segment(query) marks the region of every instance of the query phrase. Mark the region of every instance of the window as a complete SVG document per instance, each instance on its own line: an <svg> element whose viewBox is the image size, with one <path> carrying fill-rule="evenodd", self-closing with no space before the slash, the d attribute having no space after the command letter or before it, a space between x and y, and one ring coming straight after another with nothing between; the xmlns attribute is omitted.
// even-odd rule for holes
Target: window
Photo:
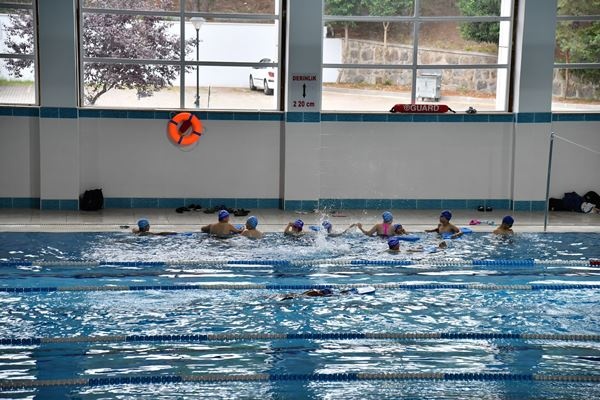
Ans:
<svg viewBox="0 0 600 400"><path fill-rule="evenodd" d="M249 0L245 2L222 0L83 0L80 18L81 89L81 105L91 107L231 109L279 110L279 94L280 46L280 25L279 0Z"/></svg>
<svg viewBox="0 0 600 400"><path fill-rule="evenodd" d="M14 0L0 2L0 104L37 104L36 81L36 55L35 8L32 0Z"/></svg>
<svg viewBox="0 0 600 400"><path fill-rule="evenodd" d="M443 103L458 111L465 111L469 106L481 111L508 111L508 98L513 0L324 0L323 87L323 110L387 112L394 103Z"/></svg>
<svg viewBox="0 0 600 400"><path fill-rule="evenodd" d="M556 33L552 110L557 111L600 111L600 0L558 0L557 24Z"/></svg>

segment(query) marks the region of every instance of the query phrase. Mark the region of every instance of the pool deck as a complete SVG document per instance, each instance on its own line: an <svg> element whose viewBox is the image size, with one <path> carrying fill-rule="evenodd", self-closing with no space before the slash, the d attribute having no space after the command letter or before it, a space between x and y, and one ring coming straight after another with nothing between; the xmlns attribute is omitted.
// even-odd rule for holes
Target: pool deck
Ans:
<svg viewBox="0 0 600 400"><path fill-rule="evenodd" d="M109 209L91 212L79 211L58 211L26 209L0 209L0 232L116 232L129 230L123 226L133 227L139 218L146 218L150 221L153 231L173 231L182 232L199 231L201 226L211 223L217 222L216 214L207 214L202 211L191 211L180 214L170 209ZM258 229L264 232L282 232L288 222L300 218L308 225L318 225L325 217L334 224L334 231L341 231L353 223L360 222L369 227L381 221L382 210L341 210L334 214L326 215L322 212L309 213L268 209L254 209L250 214L258 217L259 223ZM452 221L456 226L468 226L470 220L475 219L482 221L480 225L469 226L476 232L491 232L495 227L484 222L493 220L497 226L504 215L511 214L515 219L513 230L517 232L544 232L544 212L497 210L490 212L479 212L475 210L455 210ZM600 233L600 214L587 214L571 212L550 212L547 229L548 232L593 232ZM402 224L408 232L419 232L436 227L440 210L390 210L395 216L394 222ZM247 217L236 217L232 215L230 222L234 224L244 223Z"/></svg>

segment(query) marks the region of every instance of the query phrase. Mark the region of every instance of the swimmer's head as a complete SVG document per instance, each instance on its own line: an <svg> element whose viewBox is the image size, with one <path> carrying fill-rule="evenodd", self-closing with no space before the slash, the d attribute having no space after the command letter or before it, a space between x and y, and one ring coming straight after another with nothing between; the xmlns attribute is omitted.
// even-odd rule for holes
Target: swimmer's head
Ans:
<svg viewBox="0 0 600 400"><path fill-rule="evenodd" d="M258 224L258 220L256 216L251 216L247 219L246 223L246 227L249 229L256 229L256 228Z"/></svg>
<svg viewBox="0 0 600 400"><path fill-rule="evenodd" d="M441 211L440 218L444 218L445 220L449 222L450 221L452 217L452 213L448 210Z"/></svg>
<svg viewBox="0 0 600 400"><path fill-rule="evenodd" d="M326 220L322 222L322 226L325 228L328 233L330 233L332 229L332 225L330 221Z"/></svg>
<svg viewBox="0 0 600 400"><path fill-rule="evenodd" d="M139 231L141 232L145 232L149 231L150 225L148 220L146 219L140 219L137 223Z"/></svg>
<svg viewBox="0 0 600 400"><path fill-rule="evenodd" d="M386 211L382 214L383 221L386 223L388 223L392 222L393 218L392 212Z"/></svg>
<svg viewBox="0 0 600 400"><path fill-rule="evenodd" d="M512 216L508 215L502 219L502 224L509 226L507 227L512 227L513 223L514 225L514 220Z"/></svg>
<svg viewBox="0 0 600 400"><path fill-rule="evenodd" d="M442 249L446 249L448 246L448 245L446 241L443 241L438 244L438 248Z"/></svg>
<svg viewBox="0 0 600 400"><path fill-rule="evenodd" d="M323 288L325 289L320 289L321 295L324 296L332 296L333 294L333 290L329 288Z"/></svg>
<svg viewBox="0 0 600 400"><path fill-rule="evenodd" d="M297 219L293 224L293 226L296 230L301 231L304 225L304 223L301 219Z"/></svg>
<svg viewBox="0 0 600 400"><path fill-rule="evenodd" d="M400 241L397 237L393 237L388 240L388 245L390 250L399 250Z"/></svg>
<svg viewBox="0 0 600 400"><path fill-rule="evenodd" d="M394 224L393 227L393 232L397 234L398 234L402 231L402 227L403 228L401 224Z"/></svg>
<svg viewBox="0 0 600 400"><path fill-rule="evenodd" d="M224 221L228 219L230 215L228 211L226 210L220 210L218 214L218 218L219 222L220 222Z"/></svg>

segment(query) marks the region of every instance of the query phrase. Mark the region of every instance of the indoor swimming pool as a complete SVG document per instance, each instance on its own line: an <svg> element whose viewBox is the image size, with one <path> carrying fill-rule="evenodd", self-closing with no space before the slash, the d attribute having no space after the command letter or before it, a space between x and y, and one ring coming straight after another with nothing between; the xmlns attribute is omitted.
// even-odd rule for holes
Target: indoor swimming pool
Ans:
<svg viewBox="0 0 600 400"><path fill-rule="evenodd" d="M256 242L240 237L223 240L197 233L140 237L125 233L0 233L0 392L8 398L136 398L159 399L184 398L345 398L378 399L383 397L500 399L507 398L592 398L600 396L600 319L599 234L565 233L525 233L506 238L476 232L448 242L448 249L432 251L441 240L434 234L419 233L417 242L402 242L400 253L388 253L386 240L355 234L327 238L320 232L296 239L272 232ZM326 296L307 296L306 290Z"/></svg>

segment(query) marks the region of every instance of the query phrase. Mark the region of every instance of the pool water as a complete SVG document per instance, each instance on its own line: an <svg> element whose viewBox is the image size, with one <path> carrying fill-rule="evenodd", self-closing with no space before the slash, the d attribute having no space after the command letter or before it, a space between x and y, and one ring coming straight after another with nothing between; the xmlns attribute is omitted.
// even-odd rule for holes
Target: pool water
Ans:
<svg viewBox="0 0 600 400"><path fill-rule="evenodd" d="M0 233L0 339L61 339L39 343L2 342L0 380L64 380L83 378L219 375L226 376L267 374L271 379L248 382L190 382L155 384L62 385L15 389L1 386L2 394L14 398L75 398L79 399L122 398L332 398L340 396L351 398L591 398L600 396L600 382L449 379L452 374L479 374L599 376L600 337L587 340L560 340L559 335L600 335L599 267L584 265L589 259L600 259L599 234L519 234L509 239L475 233L449 242L449 249L433 253L405 251L420 246L435 246L441 240L434 235L421 233L419 243L402 242L401 253L387 253L385 240L356 235L328 238L318 233L301 239L271 234L256 242L239 237L221 241L198 233L168 237L139 237L123 233ZM424 337L412 338L330 337L334 334L443 333L471 333L471 338ZM356 374L409 374L442 372L446 378L395 380L356 379ZM324 297L299 296L306 287L332 286L333 296ZM534 264L472 265L471 260L521 260L534 259ZM177 335L177 339L123 340L114 335ZM546 339L490 338L490 334L550 334ZM202 334L236 334L237 340L197 340L187 336ZM342 290L353 285L373 285L376 292L364 296ZM130 265L122 261L167 261L159 265ZM301 374L312 379L274 379L279 375ZM272 333L306 334L291 338L267 338ZM315 378L321 375L350 377L339 381ZM100 266L73 262L103 260ZM413 265L395 265L391 262L411 261ZM346 265L361 259L368 265ZM152 290L128 290L149 285ZM24 292L24 288L53 289ZM173 290L192 285L193 290ZM549 284L561 290L546 290ZM290 299L282 299L287 294L297 295ZM241 261L233 266L225 261Z"/></svg>

